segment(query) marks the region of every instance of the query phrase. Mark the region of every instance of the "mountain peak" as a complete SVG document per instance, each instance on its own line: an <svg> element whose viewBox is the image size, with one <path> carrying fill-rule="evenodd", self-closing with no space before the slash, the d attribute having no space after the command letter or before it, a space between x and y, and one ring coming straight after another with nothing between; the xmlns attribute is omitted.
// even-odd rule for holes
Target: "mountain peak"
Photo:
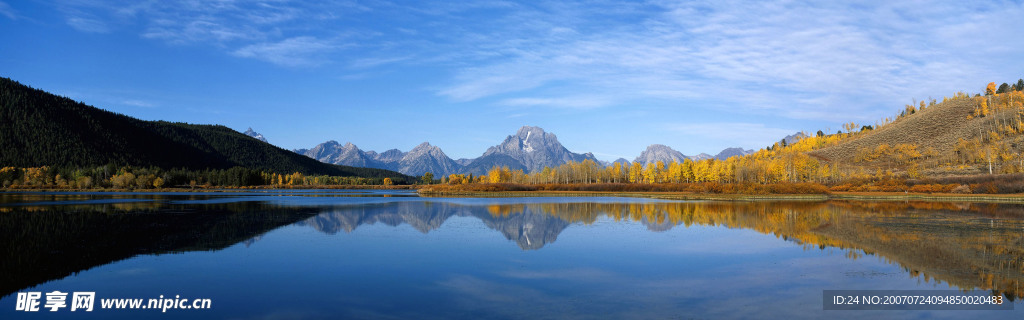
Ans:
<svg viewBox="0 0 1024 320"><path fill-rule="evenodd" d="M474 166L473 170L486 170L493 165L505 165L511 162L517 162L529 172L541 171L544 167L554 167L572 161L578 162L588 159L598 161L592 154L577 154L569 151L559 143L556 136L552 133L545 132L542 128L531 126L523 126L513 135L508 136L501 144L491 147L485 152L481 158L489 159L487 164L481 163ZM497 157L487 157L495 154L506 155L509 159Z"/></svg>
<svg viewBox="0 0 1024 320"><path fill-rule="evenodd" d="M645 164L660 161L663 163L669 163L673 161L681 164L687 157L680 152L673 149L665 145L659 144L651 144L633 161Z"/></svg>
<svg viewBox="0 0 1024 320"><path fill-rule="evenodd" d="M742 156L750 154L754 152L753 150L745 149L737 147L730 147L723 150L714 157L714 159L719 160L725 160L731 157L736 156Z"/></svg>
<svg viewBox="0 0 1024 320"><path fill-rule="evenodd" d="M411 174L420 175L429 172L436 175L446 175L457 172L461 167L459 164L449 158L439 147L431 145L429 142L423 142L404 155L398 163L398 171L403 172L410 172Z"/></svg>
<svg viewBox="0 0 1024 320"><path fill-rule="evenodd" d="M803 132L797 132L793 134L785 136L782 140L786 142L786 144L791 144L796 142L804 138L809 137Z"/></svg>
<svg viewBox="0 0 1024 320"><path fill-rule="evenodd" d="M694 161L698 161L710 159L713 159L714 157L706 153L700 153L700 154L693 156L689 157L690 159Z"/></svg>
<svg viewBox="0 0 1024 320"><path fill-rule="evenodd" d="M662 144L652 144L647 147L645 151L649 151L668 150L673 150L672 148Z"/></svg>
<svg viewBox="0 0 1024 320"><path fill-rule="evenodd" d="M261 134L256 132L250 127L243 133L243 134L254 138L263 142L268 142L266 138Z"/></svg>
<svg viewBox="0 0 1024 320"><path fill-rule="evenodd" d="M372 151L362 151L350 141L341 146L335 139L321 144L311 149L300 149L304 155L323 162L335 164L362 167L378 168L397 171L412 175L420 175L426 172L430 172L436 175L446 175L457 172L461 166L446 156L440 148L432 145L428 142L423 142L407 153L396 149L392 149L379 153Z"/></svg>
<svg viewBox="0 0 1024 320"><path fill-rule="evenodd" d="M431 145L429 142L423 142L415 147L411 150L404 156L409 157L417 157L423 154L439 154L443 155L443 151L439 147Z"/></svg>
<svg viewBox="0 0 1024 320"><path fill-rule="evenodd" d="M522 136L524 136L528 134L535 134L540 135L545 134L545 130L539 127L524 125L517 131L517 135Z"/></svg>
<svg viewBox="0 0 1024 320"><path fill-rule="evenodd" d="M412 149L413 151L421 149L429 149L433 147L429 142L423 142Z"/></svg>

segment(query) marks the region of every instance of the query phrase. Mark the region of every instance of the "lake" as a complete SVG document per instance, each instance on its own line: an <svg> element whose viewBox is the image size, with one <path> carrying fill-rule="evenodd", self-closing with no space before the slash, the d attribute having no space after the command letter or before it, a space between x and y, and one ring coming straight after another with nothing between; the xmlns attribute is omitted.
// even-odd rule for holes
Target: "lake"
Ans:
<svg viewBox="0 0 1024 320"><path fill-rule="evenodd" d="M82 318L299 319L517 319L866 318L1022 318L1020 298L1024 288L1024 205L948 202L772 201L669 201L634 198L590 197L494 198L422 198L409 191L335 190L277 190L231 193L0 193L0 319ZM824 290L954 290L934 292L999 296L1011 310L823 310ZM101 299L155 299L158 309L101 308ZM94 294L94 311L70 310L76 292ZM45 306L53 291L67 294L65 307L52 312ZM38 311L22 311L34 292L40 293Z"/></svg>

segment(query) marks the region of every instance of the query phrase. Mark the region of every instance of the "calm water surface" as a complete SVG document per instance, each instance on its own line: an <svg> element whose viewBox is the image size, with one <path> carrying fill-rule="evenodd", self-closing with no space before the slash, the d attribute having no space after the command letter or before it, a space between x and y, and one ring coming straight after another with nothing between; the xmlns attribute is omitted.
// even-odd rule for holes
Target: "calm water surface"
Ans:
<svg viewBox="0 0 1024 320"><path fill-rule="evenodd" d="M0 193L0 318L74 318L317 319L350 318L415 319L487 318L514 319L628 318L653 319L728 318L1021 318L1024 313L1019 297L1024 287L1024 205L939 202L679 202L624 198L421 198L410 192L305 190L240 193ZM996 293L1014 301L1014 311L822 311L822 290L948 289ZM44 309L33 313L15 311L17 292L54 292L96 291L96 310L89 312ZM99 310L99 298L157 298L161 295L211 299L209 310Z"/></svg>

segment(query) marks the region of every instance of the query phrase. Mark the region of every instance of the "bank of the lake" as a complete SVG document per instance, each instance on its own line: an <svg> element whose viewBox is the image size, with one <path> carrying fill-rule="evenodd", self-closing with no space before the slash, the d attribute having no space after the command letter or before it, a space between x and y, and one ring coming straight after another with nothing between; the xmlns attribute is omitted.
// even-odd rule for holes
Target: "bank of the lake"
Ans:
<svg viewBox="0 0 1024 320"><path fill-rule="evenodd" d="M457 192L436 192L419 189L418 194L425 197L633 197L674 200L706 200L729 201L766 200L808 200L813 201L836 200L893 201L953 201L976 202L1024 203L1024 194L960 194L938 193L931 194L923 193L887 192L834 192L827 194L718 194L679 192L615 192L593 191L516 191L482 192L461 191Z"/></svg>
<svg viewBox="0 0 1024 320"><path fill-rule="evenodd" d="M194 188L185 187L142 189L134 188L130 189L120 188L55 188L50 187L32 188L18 188L0 189L0 192L116 192L120 193L129 192L151 193L156 192L246 192L256 190L363 190L367 189L374 190L417 190L420 186L414 185L309 185L289 186L263 185L261 186L235 187L214 187L198 186Z"/></svg>
<svg viewBox="0 0 1024 320"><path fill-rule="evenodd" d="M530 197L626 197L677 200L751 201L768 201L772 200L797 201L853 200L872 201L951 201L1001 203L1024 203L1024 194L969 194L935 193L879 192L832 192L825 194L770 194L667 192L592 191L554 191L550 190L528 191L433 191L423 185L324 185L278 186L264 186L219 188L215 187L143 189L123 189L105 188L83 189L57 189L49 188L27 189L4 189L0 192L88 192L111 193L178 193L189 192L212 193L230 193L275 190L358 190L362 189L379 190L416 190L419 195L425 197L507 198Z"/></svg>

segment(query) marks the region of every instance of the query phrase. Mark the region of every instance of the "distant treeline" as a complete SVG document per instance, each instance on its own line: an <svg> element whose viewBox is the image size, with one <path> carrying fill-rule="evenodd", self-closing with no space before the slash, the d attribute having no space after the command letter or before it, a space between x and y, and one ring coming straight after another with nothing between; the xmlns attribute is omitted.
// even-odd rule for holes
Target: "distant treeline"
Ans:
<svg viewBox="0 0 1024 320"><path fill-rule="evenodd" d="M297 172L286 174L262 171L241 167L235 167L228 169L215 169L195 170L178 168L174 169L164 169L156 167L138 167L109 165L82 168L45 166L21 168L17 167L0 167L0 183L4 188L17 189L32 189L36 188L57 189L100 189L104 188L125 189L147 189L212 187L223 188L262 186L319 186L342 185L376 185L407 184L417 181L402 178L392 179L388 177L369 177L314 175L307 175Z"/></svg>

